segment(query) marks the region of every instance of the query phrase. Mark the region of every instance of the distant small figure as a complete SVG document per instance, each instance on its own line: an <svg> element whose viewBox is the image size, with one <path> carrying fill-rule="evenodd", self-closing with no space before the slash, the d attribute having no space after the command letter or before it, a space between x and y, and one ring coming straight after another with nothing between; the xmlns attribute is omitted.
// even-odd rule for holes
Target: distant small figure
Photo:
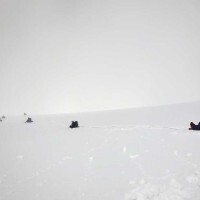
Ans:
<svg viewBox="0 0 200 200"><path fill-rule="evenodd" d="M24 113L24 117L25 116L28 114Z"/></svg>
<svg viewBox="0 0 200 200"><path fill-rule="evenodd" d="M71 126L70 124L70 128L78 128L79 126L78 125L78 121L72 121Z"/></svg>
<svg viewBox="0 0 200 200"><path fill-rule="evenodd" d="M200 122L197 124L199 125L197 125L192 122L191 121L189 130L200 130Z"/></svg>
<svg viewBox="0 0 200 200"><path fill-rule="evenodd" d="M30 123L33 122L31 118L28 117L27 121L26 122L26 123Z"/></svg>
<svg viewBox="0 0 200 200"><path fill-rule="evenodd" d="M0 117L0 122L2 122L2 119Z"/></svg>
<svg viewBox="0 0 200 200"><path fill-rule="evenodd" d="M5 119L7 117L3 116L2 115L2 119Z"/></svg>

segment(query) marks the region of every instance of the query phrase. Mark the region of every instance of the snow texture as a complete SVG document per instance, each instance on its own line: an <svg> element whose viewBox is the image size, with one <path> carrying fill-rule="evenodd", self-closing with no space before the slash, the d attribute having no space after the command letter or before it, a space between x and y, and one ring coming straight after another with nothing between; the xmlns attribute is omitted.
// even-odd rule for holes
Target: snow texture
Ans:
<svg viewBox="0 0 200 200"><path fill-rule="evenodd" d="M8 116L0 125L0 200L33 200L37 199L44 200L124 200L200 200L200 131L188 131L189 122L199 123L200 119L200 102L196 103L184 104L148 108L144 108L99 112L56 115L31 116L35 123L28 124L24 123L28 117L24 115L16 117ZM69 126L72 120L77 120L81 126L76 129L70 129Z"/></svg>

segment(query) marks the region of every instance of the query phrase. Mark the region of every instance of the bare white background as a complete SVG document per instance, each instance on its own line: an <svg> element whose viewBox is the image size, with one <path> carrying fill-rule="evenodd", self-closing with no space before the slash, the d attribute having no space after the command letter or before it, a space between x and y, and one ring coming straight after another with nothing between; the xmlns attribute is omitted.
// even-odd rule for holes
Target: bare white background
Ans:
<svg viewBox="0 0 200 200"><path fill-rule="evenodd" d="M58 113L110 109L165 104L200 100L200 55L200 2L196 0L155 0L151 1L147 0L46 0L0 0L0 114L20 114L24 112L33 113Z"/></svg>

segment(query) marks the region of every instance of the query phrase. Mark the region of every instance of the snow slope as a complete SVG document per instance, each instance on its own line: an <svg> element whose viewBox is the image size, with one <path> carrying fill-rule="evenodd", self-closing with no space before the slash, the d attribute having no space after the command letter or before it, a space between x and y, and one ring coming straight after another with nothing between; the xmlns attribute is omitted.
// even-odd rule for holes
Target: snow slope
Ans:
<svg viewBox="0 0 200 200"><path fill-rule="evenodd" d="M13 117L9 116L0 123L0 199L7 200L32 200L36 199L45 200L200 200L200 132L196 131L189 131L188 126L191 120L197 124L200 120L200 102L181 104L147 108L142 108L100 112L55 115L31 116L34 122L30 124L24 123L28 116ZM80 128L72 130L68 128L72 120L78 120Z"/></svg>

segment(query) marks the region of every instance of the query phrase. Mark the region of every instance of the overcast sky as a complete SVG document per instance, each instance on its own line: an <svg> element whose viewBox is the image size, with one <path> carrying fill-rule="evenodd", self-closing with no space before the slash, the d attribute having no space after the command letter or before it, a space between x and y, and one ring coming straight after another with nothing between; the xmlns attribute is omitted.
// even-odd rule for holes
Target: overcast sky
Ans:
<svg viewBox="0 0 200 200"><path fill-rule="evenodd" d="M30 114L49 113L63 113L121 108L167 104L200 100L200 0L194 0L73 0L0 0L0 114L22 114L26 112Z"/></svg>

